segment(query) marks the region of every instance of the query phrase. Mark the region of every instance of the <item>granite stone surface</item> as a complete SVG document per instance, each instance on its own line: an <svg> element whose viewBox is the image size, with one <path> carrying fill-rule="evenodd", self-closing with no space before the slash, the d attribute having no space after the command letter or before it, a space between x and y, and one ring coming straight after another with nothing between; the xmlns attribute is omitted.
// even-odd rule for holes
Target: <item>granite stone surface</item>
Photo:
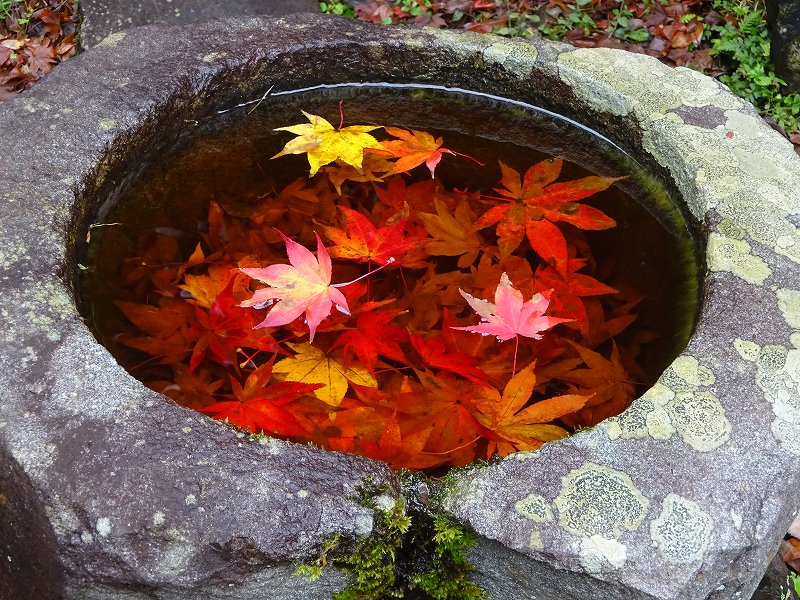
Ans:
<svg viewBox="0 0 800 600"><path fill-rule="evenodd" d="M79 7L82 16L81 35L81 43L86 48L94 46L107 36L132 27L151 24L163 26L180 25L204 21L213 21L228 17L246 17L262 15L279 17L294 13L311 12L319 12L319 2L315 0L226 0L222 1L204 0L80 0Z"/></svg>

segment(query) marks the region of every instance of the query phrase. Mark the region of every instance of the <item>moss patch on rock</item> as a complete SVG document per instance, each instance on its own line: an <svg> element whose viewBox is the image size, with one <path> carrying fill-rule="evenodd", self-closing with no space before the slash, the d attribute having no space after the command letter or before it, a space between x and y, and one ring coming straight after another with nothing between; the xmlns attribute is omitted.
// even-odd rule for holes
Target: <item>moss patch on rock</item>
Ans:
<svg viewBox="0 0 800 600"><path fill-rule="evenodd" d="M316 580L330 564L352 576L352 584L334 596L334 600L381 600L387 598L411 598L439 600L479 600L486 597L486 593L467 578L474 568L466 559L465 551L475 543L473 536L463 526L444 514L433 512L428 508L427 485L417 473L403 472L400 477L404 493L397 498L386 486L365 485L360 491L357 501L363 506L374 510L375 519L372 534L361 539L346 538L340 535L335 536L324 543L317 558L298 567L295 574Z"/></svg>

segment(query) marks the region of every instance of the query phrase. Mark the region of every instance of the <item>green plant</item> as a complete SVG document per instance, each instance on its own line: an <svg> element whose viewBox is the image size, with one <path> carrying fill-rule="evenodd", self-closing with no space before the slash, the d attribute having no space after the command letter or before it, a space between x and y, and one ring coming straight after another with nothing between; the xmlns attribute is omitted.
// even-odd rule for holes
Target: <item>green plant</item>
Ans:
<svg viewBox="0 0 800 600"><path fill-rule="evenodd" d="M422 573L411 575L412 587L420 589L435 600L447 600L454 598L469 600L478 600L484 597L484 592L477 586L468 580L468 575L474 568L466 561L465 552L468 547L474 544L474 539L461 525L445 516L436 514L433 517L433 537L434 549L430 569Z"/></svg>
<svg viewBox="0 0 800 600"><path fill-rule="evenodd" d="M494 29L493 33L499 35L509 37L519 37L528 38L532 37L539 26L541 19L539 15L525 11L512 11L507 14L508 18L508 22L506 26Z"/></svg>
<svg viewBox="0 0 800 600"><path fill-rule="evenodd" d="M402 496L394 499L392 490L367 484L356 499L359 504L374 510L373 531L369 536L359 540L348 539L338 535L324 542L318 557L297 567L295 573L312 581L318 578L327 566L334 565L352 576L353 582L348 588L336 594L333 600L382 600L388 598L420 597L420 593L433 600L480 600L486 597L485 593L467 578L473 567L466 561L465 550L475 541L464 527L444 515L433 513L415 495L422 481L418 473L403 471L399 473L405 494L410 498L408 505Z"/></svg>
<svg viewBox="0 0 800 600"><path fill-rule="evenodd" d="M355 17L355 13L353 7L346 3L338 0L334 0L332 1L324 1L320 2L320 8L321 12L327 14L340 15L350 17Z"/></svg>
<svg viewBox="0 0 800 600"><path fill-rule="evenodd" d="M776 75L774 68L770 61L770 40L764 10L759 3L729 0L714 0L714 9L732 18L726 24L709 27L713 54L727 58L731 67L731 72L720 77L721 81L730 87L732 92L751 102L764 113L770 116L788 133L800 131L800 94L787 94L782 90L787 84Z"/></svg>
<svg viewBox="0 0 800 600"><path fill-rule="evenodd" d="M430 0L395 0L395 5L403 11L414 17L424 14L429 15L431 14L430 7Z"/></svg>
<svg viewBox="0 0 800 600"><path fill-rule="evenodd" d="M614 37L620 39L633 42L643 42L648 40L650 35L647 29L642 27L631 29L630 25L634 22L635 16L627 6L623 4L618 8L612 10L606 31Z"/></svg>
<svg viewBox="0 0 800 600"><path fill-rule="evenodd" d="M596 24L589 14L586 14L579 9L574 11L559 15L554 23L543 26L539 29L542 35L552 40L563 40L569 32L575 29L581 29L585 35L588 35L592 30L596 28Z"/></svg>
<svg viewBox="0 0 800 600"><path fill-rule="evenodd" d="M18 3L19 0L0 0L0 20L4 20L8 15L13 5Z"/></svg>

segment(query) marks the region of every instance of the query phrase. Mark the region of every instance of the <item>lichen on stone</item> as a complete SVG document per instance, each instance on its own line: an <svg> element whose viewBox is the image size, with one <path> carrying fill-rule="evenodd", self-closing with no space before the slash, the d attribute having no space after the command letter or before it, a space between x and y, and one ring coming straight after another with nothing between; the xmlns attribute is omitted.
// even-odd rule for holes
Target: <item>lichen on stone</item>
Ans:
<svg viewBox="0 0 800 600"><path fill-rule="evenodd" d="M755 382L764 394L764 398L770 403L775 418L770 425L774 438L781 447L792 455L800 456L800 349L794 348L790 349L780 345L773 344L760 346L754 342L736 338L734 345L742 358L754 363L756 368Z"/></svg>
<svg viewBox="0 0 800 600"><path fill-rule="evenodd" d="M699 452L708 452L718 448L729 440L732 428L719 398L710 392L698 391L677 393L674 399L667 405L667 411L670 415L672 423L678 433L686 443Z"/></svg>
<svg viewBox="0 0 800 600"><path fill-rule="evenodd" d="M712 519L697 503L674 493L669 493L662 502L662 511L650 524L650 533L653 540L661 557L673 564L686 564L701 560L705 551L709 544L714 526Z"/></svg>
<svg viewBox="0 0 800 600"><path fill-rule="evenodd" d="M577 536L589 538L595 534L611 539L619 538L623 529L632 531L638 528L644 519L649 509L649 501L645 498L626 473L591 462L586 462L580 467L571 471L562 478L561 490L554 503L559 514L558 523L565 530Z"/></svg>
<svg viewBox="0 0 800 600"><path fill-rule="evenodd" d="M627 550L625 545L614 539L609 539L599 535L595 535L580 540L579 560L586 572L594 574L606 573L623 567L627 559Z"/></svg>
<svg viewBox="0 0 800 600"><path fill-rule="evenodd" d="M709 270L717 272L729 272L747 282L754 285L762 285L767 278L772 274L772 270L760 256L752 254L750 244L745 241L726 237L712 232L709 236L707 248L707 259Z"/></svg>
<svg viewBox="0 0 800 600"><path fill-rule="evenodd" d="M787 324L791 327L796 329L800 329L800 290L782 288L778 288L776 292L779 308Z"/></svg>
<svg viewBox="0 0 800 600"><path fill-rule="evenodd" d="M550 504L543 496L535 494L529 494L528 496L516 502L515 507L516 512L536 523L543 523L550 522L554 520L552 509Z"/></svg>
<svg viewBox="0 0 800 600"><path fill-rule="evenodd" d="M534 69L538 56L538 51L536 47L532 45L522 45L518 43L512 43L501 41L496 41L486 48L482 54L483 60L490 64L498 64L523 79L530 77Z"/></svg>
<svg viewBox="0 0 800 600"><path fill-rule="evenodd" d="M719 448L730 439L731 424L718 397L709 391L700 389L714 385L716 378L712 370L705 366L694 356L686 354L678 357L662 375L658 382L648 390L623 413L606 421L604 427L610 439L640 439L648 437L655 439L666 440L676 433L689 445L697 451L706 452Z"/></svg>

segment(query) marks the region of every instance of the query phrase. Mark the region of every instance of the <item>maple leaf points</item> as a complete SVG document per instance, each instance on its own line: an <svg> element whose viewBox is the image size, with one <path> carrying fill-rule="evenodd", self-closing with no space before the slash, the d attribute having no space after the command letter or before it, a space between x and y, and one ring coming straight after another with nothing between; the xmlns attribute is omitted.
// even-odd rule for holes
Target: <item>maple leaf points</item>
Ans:
<svg viewBox="0 0 800 600"><path fill-rule="evenodd" d="M321 167L338 160L361 171L365 148L377 147L380 143L367 132L380 128L380 126L352 126L335 129L332 124L322 117L302 111L310 123L278 128L274 131L287 131L298 136L288 142L282 150L271 158L276 158L289 154L301 154L306 153L311 167L310 176L314 176Z"/></svg>
<svg viewBox="0 0 800 600"><path fill-rule="evenodd" d="M331 285L332 265L330 256L324 247L319 236L315 233L318 245L316 258L311 251L290 239L279 231L285 243L290 264L277 264L262 268L240 268L241 272L271 287L256 290L251 298L242 302L239 306L263 308L277 302L270 310L267 316L256 328L273 327L287 324L304 314L309 328L310 336L309 341L313 341L317 326L330 314L334 305L342 312L349 315L350 311L345 297L336 287Z"/></svg>
<svg viewBox="0 0 800 600"><path fill-rule="evenodd" d="M454 329L496 336L498 340L504 341L514 338L519 335L535 339L542 339L542 332L560 323L572 320L568 319L543 316L549 307L551 290L536 294L528 301L524 303L522 293L514 288L507 274L503 272L495 293L495 303L476 298L460 289L459 291L476 313L481 317L483 322L474 326L452 328Z"/></svg>

